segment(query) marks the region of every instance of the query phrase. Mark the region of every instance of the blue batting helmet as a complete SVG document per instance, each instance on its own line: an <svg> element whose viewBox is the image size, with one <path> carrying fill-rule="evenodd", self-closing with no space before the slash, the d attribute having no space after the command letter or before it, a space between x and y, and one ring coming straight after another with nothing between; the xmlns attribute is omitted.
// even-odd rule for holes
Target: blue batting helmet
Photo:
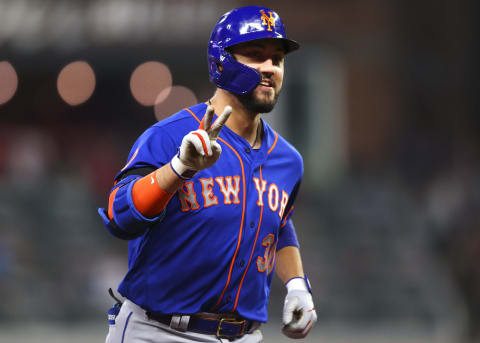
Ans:
<svg viewBox="0 0 480 343"><path fill-rule="evenodd" d="M284 25L277 13L272 10L265 7L255 6L246 6L229 11L221 17L213 29L208 46L208 61L210 80L220 88L239 94L245 94L250 92L258 85L261 80L261 76L258 71L239 62L227 51L228 48L240 43L267 38L279 39L283 42L286 54L299 48L299 44L296 42L287 38Z"/></svg>

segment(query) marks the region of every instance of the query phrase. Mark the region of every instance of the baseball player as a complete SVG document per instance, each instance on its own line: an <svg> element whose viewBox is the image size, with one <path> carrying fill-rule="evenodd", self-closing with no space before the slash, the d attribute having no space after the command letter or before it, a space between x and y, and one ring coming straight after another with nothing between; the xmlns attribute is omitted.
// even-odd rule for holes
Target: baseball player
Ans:
<svg viewBox="0 0 480 343"><path fill-rule="evenodd" d="M261 342L260 324L268 321L267 304L274 269L286 286L287 292L283 313L283 333L292 338L303 338L308 334L317 320L308 280L303 271L295 230L292 223L293 205L303 174L302 158L298 152L260 117L272 110L282 87L285 55L299 48L299 44L286 37L284 25L276 12L264 7L248 6L235 9L223 15L214 28L208 46L208 63L210 79L218 88L210 100L182 110L147 129L134 143L125 166L116 176L107 208L98 210L109 231L115 236L129 241L128 270L117 291L126 299L116 304L109 313L109 331L106 342Z"/></svg>

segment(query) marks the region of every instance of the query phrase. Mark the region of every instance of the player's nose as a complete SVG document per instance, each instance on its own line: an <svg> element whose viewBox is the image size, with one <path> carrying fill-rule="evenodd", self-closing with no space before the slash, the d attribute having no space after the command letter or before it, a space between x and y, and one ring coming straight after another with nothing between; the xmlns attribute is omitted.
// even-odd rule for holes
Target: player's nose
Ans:
<svg viewBox="0 0 480 343"><path fill-rule="evenodd" d="M258 71L262 74L266 74L270 75L274 73L275 71L274 64L272 58L266 58L258 67Z"/></svg>

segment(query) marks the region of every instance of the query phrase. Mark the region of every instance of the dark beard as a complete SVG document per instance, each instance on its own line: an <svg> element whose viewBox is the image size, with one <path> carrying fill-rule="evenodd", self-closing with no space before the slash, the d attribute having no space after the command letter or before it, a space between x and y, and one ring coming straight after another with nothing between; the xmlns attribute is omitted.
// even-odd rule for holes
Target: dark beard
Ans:
<svg viewBox="0 0 480 343"><path fill-rule="evenodd" d="M253 91L246 94L234 94L243 106L253 113L268 113L272 111L277 101L280 92L275 94L275 96L272 102L263 102L261 101L253 95Z"/></svg>

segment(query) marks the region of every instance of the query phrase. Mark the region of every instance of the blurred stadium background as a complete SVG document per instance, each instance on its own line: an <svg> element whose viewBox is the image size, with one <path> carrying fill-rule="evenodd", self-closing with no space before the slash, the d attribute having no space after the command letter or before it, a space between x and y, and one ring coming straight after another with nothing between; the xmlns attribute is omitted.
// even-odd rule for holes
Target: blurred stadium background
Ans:
<svg viewBox="0 0 480 343"><path fill-rule="evenodd" d="M286 23L288 35L302 43L302 50L287 57L285 87L276 110L265 117L303 153L305 164L305 179L296 206L295 220L306 269L312 282L320 322L306 341L331 343L350 342L480 342L480 217L479 102L475 92L478 76L479 2L463 0L413 1L389 0L319 0L315 1L153 0L0 0L0 342L103 342L107 330L106 311L112 303L106 289L116 287L126 268L126 243L109 236L95 210L105 204L114 174L124 165L131 143L145 128L182 107L208 99L214 93L206 69L206 45L210 31L219 16L231 8L249 4L262 4L276 9ZM271 322L264 327L266 342L286 342L279 331L284 289L275 279L270 302Z"/></svg>

